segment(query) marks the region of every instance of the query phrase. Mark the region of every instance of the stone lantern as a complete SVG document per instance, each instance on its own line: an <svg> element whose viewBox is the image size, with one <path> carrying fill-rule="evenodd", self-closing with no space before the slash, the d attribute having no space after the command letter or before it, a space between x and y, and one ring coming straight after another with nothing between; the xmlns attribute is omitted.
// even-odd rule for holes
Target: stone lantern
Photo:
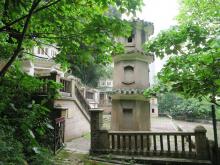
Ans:
<svg viewBox="0 0 220 165"><path fill-rule="evenodd" d="M150 86L149 81L149 64L154 60L153 56L143 53L142 48L142 44L148 39L149 35L153 34L153 27L152 23L140 21L133 22L134 28L132 34L129 38L119 38L118 41L125 45L125 53L117 56L113 57L114 64L113 83L112 108L111 130L116 131L146 131L150 130L150 101L143 96L143 91Z"/></svg>

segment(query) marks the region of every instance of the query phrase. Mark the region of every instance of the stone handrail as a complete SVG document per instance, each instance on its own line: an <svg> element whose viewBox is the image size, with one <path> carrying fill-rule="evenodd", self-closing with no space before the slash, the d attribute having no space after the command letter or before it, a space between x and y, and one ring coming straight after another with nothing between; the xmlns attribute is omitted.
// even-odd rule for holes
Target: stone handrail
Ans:
<svg viewBox="0 0 220 165"><path fill-rule="evenodd" d="M83 108L89 116L90 112L89 114L90 107L91 108L89 104L85 98L82 94L77 86L75 84L75 95L78 101L79 101Z"/></svg>
<svg viewBox="0 0 220 165"><path fill-rule="evenodd" d="M195 151L192 147L192 140L195 139L195 133L193 132L160 132L140 131L110 131L108 132L109 148L109 152L112 153L120 153L122 152L135 155L135 154L156 156L157 155L167 155L171 157L187 157L192 158L196 157L196 155ZM186 139L190 139L188 143Z"/></svg>
<svg viewBox="0 0 220 165"><path fill-rule="evenodd" d="M49 79L47 80L53 80L62 84L63 84L63 88L60 89L61 96L65 98L66 97L72 98L76 100L77 104L80 104L80 110L84 112L82 113L86 113L86 117L89 121L90 120L89 116L89 112L90 106L89 104L82 94L77 86L77 84L74 79L64 77L60 77L56 72L52 72L51 75L47 76L43 76L39 78L43 80ZM46 94L48 89L47 85L45 85L39 93L42 94Z"/></svg>
<svg viewBox="0 0 220 165"><path fill-rule="evenodd" d="M104 100L100 100L99 105L100 107L105 106L111 106L112 105L111 101L108 100L110 99L102 99Z"/></svg>
<svg viewBox="0 0 220 165"><path fill-rule="evenodd" d="M71 95L71 80L66 78L60 78L60 83L64 86L59 90L62 92L70 93Z"/></svg>
<svg viewBox="0 0 220 165"><path fill-rule="evenodd" d="M133 155L150 156L163 156L177 158L191 158L201 160L210 160L208 146L206 135L206 129L201 126L197 126L193 132L162 132L140 131L113 131L103 130L102 123L103 118L102 113L102 109L90 110L91 126L91 154L98 154L102 153L107 154ZM194 147L193 142L196 142Z"/></svg>

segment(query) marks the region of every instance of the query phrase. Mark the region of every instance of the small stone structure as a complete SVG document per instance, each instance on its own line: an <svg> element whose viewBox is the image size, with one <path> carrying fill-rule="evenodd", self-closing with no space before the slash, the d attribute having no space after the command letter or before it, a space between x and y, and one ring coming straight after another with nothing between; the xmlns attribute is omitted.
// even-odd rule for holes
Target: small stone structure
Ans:
<svg viewBox="0 0 220 165"><path fill-rule="evenodd" d="M112 107L112 111L111 130L118 131L124 131L128 130L133 131L145 131L150 130L150 101L143 96L143 91L150 86L149 81L149 65L153 60L153 56L143 53L142 49L142 45L153 31L153 24L141 21L137 21L133 23L134 27L132 34L128 39L122 38L119 39L120 42L125 45L125 54L119 55L113 57L114 63L113 84Z"/></svg>
<svg viewBox="0 0 220 165"><path fill-rule="evenodd" d="M150 105L151 117L158 117L158 102L156 97L152 97L150 100Z"/></svg>

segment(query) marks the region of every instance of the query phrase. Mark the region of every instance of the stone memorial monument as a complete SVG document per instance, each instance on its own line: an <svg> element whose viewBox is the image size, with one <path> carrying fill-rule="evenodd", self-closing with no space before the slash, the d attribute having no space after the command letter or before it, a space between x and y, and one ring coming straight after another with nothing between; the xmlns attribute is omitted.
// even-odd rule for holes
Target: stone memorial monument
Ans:
<svg viewBox="0 0 220 165"><path fill-rule="evenodd" d="M118 41L125 45L125 53L117 56L113 57L114 64L113 83L112 108L111 130L116 131L150 131L150 100L143 96L143 90L149 87L149 65L154 59L152 55L146 54L142 51L142 46L148 38L149 36L153 34L153 27L152 23L142 21L138 20L133 22L133 30L131 36L128 38L119 38Z"/></svg>

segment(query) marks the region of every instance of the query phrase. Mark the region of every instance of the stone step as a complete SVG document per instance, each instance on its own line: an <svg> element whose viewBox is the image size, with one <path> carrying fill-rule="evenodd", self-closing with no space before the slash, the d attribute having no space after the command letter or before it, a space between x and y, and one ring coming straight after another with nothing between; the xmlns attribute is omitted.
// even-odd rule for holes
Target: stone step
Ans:
<svg viewBox="0 0 220 165"><path fill-rule="evenodd" d="M112 155L100 155L98 156L90 156L90 159L99 161L104 162L109 162L114 163L116 161L115 163L121 164L131 164L132 161L135 165L141 164L158 165L168 164L169 165L210 165L212 164L211 161L207 160L202 160L188 159L174 158L156 157L150 157L136 156L130 157L132 156Z"/></svg>

